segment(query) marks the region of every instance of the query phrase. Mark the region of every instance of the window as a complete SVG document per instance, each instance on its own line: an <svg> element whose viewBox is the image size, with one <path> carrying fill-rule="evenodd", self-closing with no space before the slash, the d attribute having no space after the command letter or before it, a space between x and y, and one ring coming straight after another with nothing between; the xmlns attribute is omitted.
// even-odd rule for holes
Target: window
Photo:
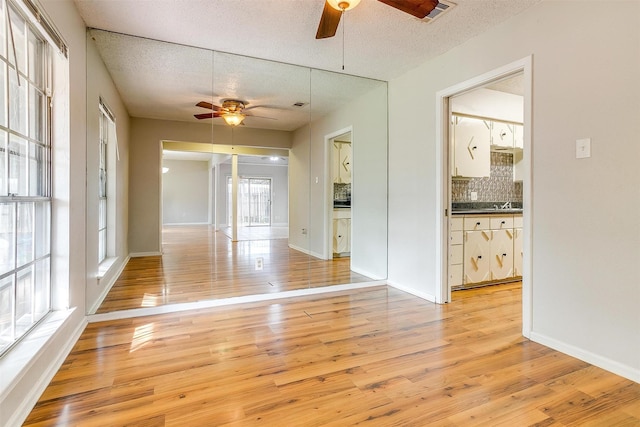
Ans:
<svg viewBox="0 0 640 427"><path fill-rule="evenodd" d="M51 305L50 274L51 184L50 180L51 152L49 137L47 85L50 77L49 66L48 45L40 35L10 2L0 0L0 100L0 354L5 352L49 312Z"/></svg>
<svg viewBox="0 0 640 427"><path fill-rule="evenodd" d="M108 178L108 173L107 166L108 162L107 153L107 148L109 137L109 129L113 124L112 116L102 101L100 103L100 116L99 121L100 125L99 140L99 165L98 172L99 176L98 201L98 207L99 211L98 218L98 262L101 263L107 257L108 243L107 224L108 208L108 196L107 192Z"/></svg>

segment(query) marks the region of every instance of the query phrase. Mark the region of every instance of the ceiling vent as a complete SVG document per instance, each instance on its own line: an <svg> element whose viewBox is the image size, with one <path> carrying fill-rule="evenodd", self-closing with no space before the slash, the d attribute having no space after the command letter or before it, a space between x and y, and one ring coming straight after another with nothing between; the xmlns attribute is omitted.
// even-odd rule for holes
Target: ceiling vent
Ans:
<svg viewBox="0 0 640 427"><path fill-rule="evenodd" d="M457 5L450 1L440 0L436 8L431 11L427 16L422 19L422 21L429 23L439 18L454 7Z"/></svg>

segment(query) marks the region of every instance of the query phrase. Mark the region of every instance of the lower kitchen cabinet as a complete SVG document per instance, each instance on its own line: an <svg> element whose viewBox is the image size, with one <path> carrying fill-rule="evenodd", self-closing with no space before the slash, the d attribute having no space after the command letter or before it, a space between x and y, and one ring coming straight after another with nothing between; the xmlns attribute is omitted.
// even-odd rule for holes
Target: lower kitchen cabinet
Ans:
<svg viewBox="0 0 640 427"><path fill-rule="evenodd" d="M514 234L513 229L503 229L501 230L492 230L491 251L491 259L490 266L491 274L490 280L499 280L514 277Z"/></svg>
<svg viewBox="0 0 640 427"><path fill-rule="evenodd" d="M463 217L451 217L450 224L449 258L448 283L449 287L459 286L463 284L463 262L464 258L463 249Z"/></svg>
<svg viewBox="0 0 640 427"><path fill-rule="evenodd" d="M333 253L346 253L350 252L350 241L349 237L350 233L350 219L335 219L334 224Z"/></svg>
<svg viewBox="0 0 640 427"><path fill-rule="evenodd" d="M519 278L522 274L522 215L504 215L487 214L483 215L460 215L452 216L450 220L450 232L448 278L449 287L454 288L482 283L503 282Z"/></svg>
<svg viewBox="0 0 640 427"><path fill-rule="evenodd" d="M491 242L491 230L480 230L478 231L466 231L464 241L464 261L463 265L464 271L464 284L482 282L490 280L490 264Z"/></svg>
<svg viewBox="0 0 640 427"><path fill-rule="evenodd" d="M522 276L523 260L523 228L515 228L514 231L514 276Z"/></svg>
<svg viewBox="0 0 640 427"><path fill-rule="evenodd" d="M346 254L350 253L350 242L351 226L350 209L340 209L338 210L334 210L333 229L333 254Z"/></svg>

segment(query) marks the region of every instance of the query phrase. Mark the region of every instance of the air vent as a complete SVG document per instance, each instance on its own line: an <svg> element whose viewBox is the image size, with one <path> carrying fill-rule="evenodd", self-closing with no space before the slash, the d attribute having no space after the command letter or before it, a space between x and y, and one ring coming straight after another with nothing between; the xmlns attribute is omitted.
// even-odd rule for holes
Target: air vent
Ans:
<svg viewBox="0 0 640 427"><path fill-rule="evenodd" d="M423 21L429 23L440 17L457 5L450 1L440 0L436 8L431 11L426 17L421 20Z"/></svg>

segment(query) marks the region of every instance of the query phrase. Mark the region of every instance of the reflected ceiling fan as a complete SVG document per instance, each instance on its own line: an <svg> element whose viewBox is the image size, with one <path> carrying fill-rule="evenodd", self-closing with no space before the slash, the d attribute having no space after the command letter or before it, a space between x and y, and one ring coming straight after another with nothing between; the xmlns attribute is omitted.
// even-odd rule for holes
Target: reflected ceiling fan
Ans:
<svg viewBox="0 0 640 427"><path fill-rule="evenodd" d="M343 13L356 7L360 2L360 0L326 0L316 36L316 40L335 36L338 27ZM377 0L383 3L420 19L424 19L428 15L438 6L439 0Z"/></svg>
<svg viewBox="0 0 640 427"><path fill-rule="evenodd" d="M226 98L221 100L222 106L218 106L203 100L195 105L199 107L214 110L211 113L195 114L194 117L201 120L202 119L216 118L221 117L228 125L233 126L244 125L243 120L247 117L256 117L273 120L277 120L275 118L260 116L256 116L246 111L256 108L269 108L271 107L258 105L247 108L248 102L238 99Z"/></svg>

